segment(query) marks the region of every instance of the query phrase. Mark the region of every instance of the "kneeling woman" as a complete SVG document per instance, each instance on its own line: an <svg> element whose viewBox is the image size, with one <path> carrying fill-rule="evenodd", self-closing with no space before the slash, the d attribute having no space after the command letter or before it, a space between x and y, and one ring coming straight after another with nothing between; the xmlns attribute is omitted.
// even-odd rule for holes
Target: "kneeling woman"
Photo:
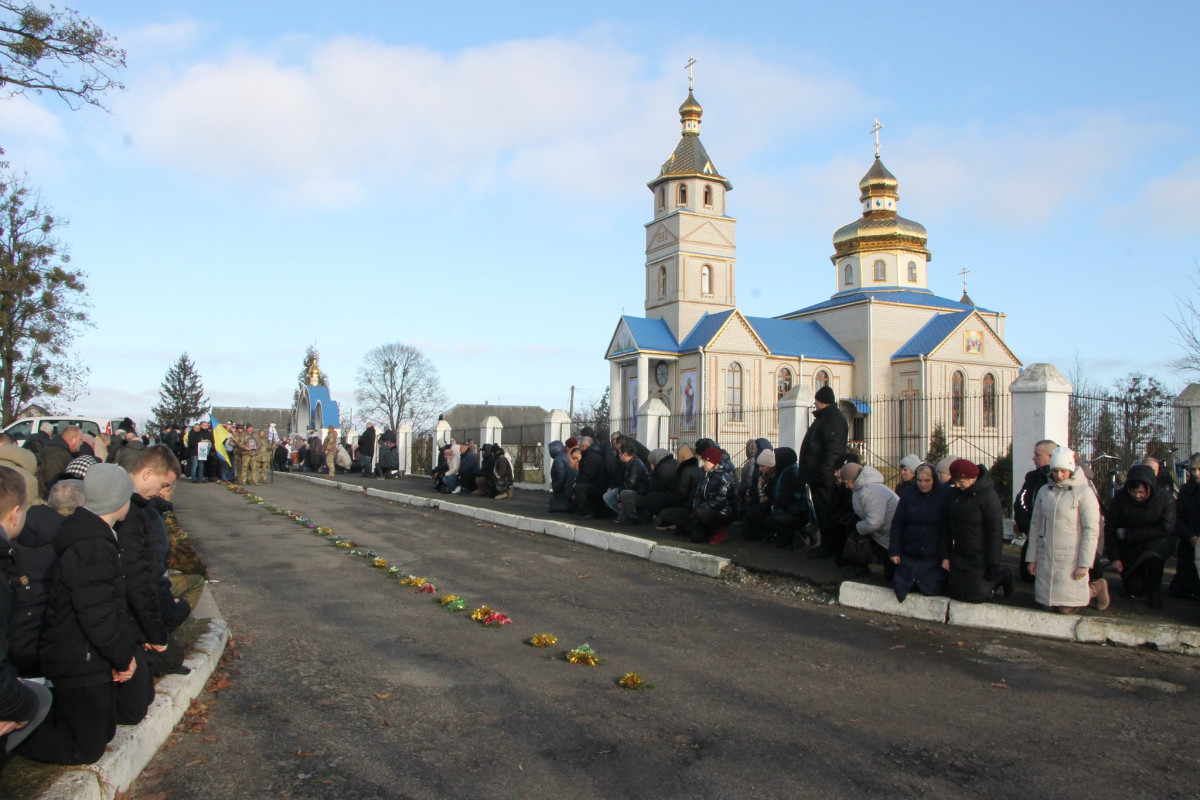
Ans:
<svg viewBox="0 0 1200 800"><path fill-rule="evenodd" d="M1145 465L1134 465L1129 471L1125 485L1117 491L1105 516L1106 544L1113 567L1121 573L1125 597L1146 597L1151 608L1162 608L1162 579L1164 563L1168 553L1168 539L1175 526L1175 504L1169 492L1159 489L1154 469Z"/></svg>
<svg viewBox="0 0 1200 800"><path fill-rule="evenodd" d="M1076 467L1074 454L1069 448L1059 447L1052 455L1049 465L1050 482L1038 492L1033 509L1026 560L1035 579L1036 601L1048 610L1054 609L1067 613L1088 605L1092 598L1097 598L1097 609L1104 610L1109 604L1107 584L1103 578L1089 584L1087 577L1095 558L1099 536L1100 514L1099 502L1082 469Z"/></svg>
<svg viewBox="0 0 1200 800"><path fill-rule="evenodd" d="M896 566L893 575L893 585L897 599L903 602L913 585L924 595L934 596L946 593L947 574L941 563L940 542L943 518L951 487L937 482L932 465L921 464L915 468L914 484L902 490L897 508L892 521L889 543L889 556Z"/></svg>
<svg viewBox="0 0 1200 800"><path fill-rule="evenodd" d="M943 553L947 554L942 566L949 571L948 592L952 599L975 603L986 602L993 597L996 589L1002 587L1006 596L1011 596L1013 589L1011 571L1000 565L1002 542L1001 506L991 478L986 469L965 459L957 459L948 467L954 489L948 498L943 527Z"/></svg>

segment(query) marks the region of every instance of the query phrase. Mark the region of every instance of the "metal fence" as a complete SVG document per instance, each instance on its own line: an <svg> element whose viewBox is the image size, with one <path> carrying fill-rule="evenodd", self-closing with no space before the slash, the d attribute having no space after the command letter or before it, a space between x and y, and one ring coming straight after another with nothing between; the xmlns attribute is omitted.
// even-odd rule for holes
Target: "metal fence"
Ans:
<svg viewBox="0 0 1200 800"><path fill-rule="evenodd" d="M1176 444L1176 410L1170 401L1147 402L1123 397L1072 394L1069 399L1068 445L1076 452L1078 460L1092 466L1097 487L1104 498L1110 497L1115 488L1123 484L1125 473L1132 464L1148 456L1158 459L1166 470L1176 474L1176 462L1184 463L1187 459L1186 444ZM1181 442L1190 441L1190 432L1185 432Z"/></svg>
<svg viewBox="0 0 1200 800"><path fill-rule="evenodd" d="M513 463L514 477L517 482L539 482L543 481L542 470L544 424L503 427L500 438ZM428 433L413 437L413 473L430 474L433 460L433 433ZM451 429L449 437L459 444L464 444L473 440L478 442L480 432L478 427L470 428Z"/></svg>

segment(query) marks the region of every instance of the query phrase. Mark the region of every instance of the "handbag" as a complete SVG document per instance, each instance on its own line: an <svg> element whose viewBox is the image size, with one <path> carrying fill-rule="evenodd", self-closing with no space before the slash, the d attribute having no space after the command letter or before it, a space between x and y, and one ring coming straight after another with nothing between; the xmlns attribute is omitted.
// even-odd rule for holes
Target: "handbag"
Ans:
<svg viewBox="0 0 1200 800"><path fill-rule="evenodd" d="M847 537L843 552L843 559L849 564L857 566L868 566L873 562L875 557L871 535L865 535L855 532Z"/></svg>

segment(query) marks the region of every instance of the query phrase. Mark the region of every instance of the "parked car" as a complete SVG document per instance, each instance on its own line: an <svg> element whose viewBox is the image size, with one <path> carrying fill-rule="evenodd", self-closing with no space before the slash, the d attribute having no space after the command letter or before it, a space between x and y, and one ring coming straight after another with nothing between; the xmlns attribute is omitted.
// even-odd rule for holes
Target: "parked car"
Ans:
<svg viewBox="0 0 1200 800"><path fill-rule="evenodd" d="M50 434L51 438L60 434L62 430L69 426L77 426L86 434L94 436L106 431L108 421L94 418L74 417L26 417L14 421L1 432L10 435L20 444L31 435L38 430L43 423L49 423L52 428Z"/></svg>

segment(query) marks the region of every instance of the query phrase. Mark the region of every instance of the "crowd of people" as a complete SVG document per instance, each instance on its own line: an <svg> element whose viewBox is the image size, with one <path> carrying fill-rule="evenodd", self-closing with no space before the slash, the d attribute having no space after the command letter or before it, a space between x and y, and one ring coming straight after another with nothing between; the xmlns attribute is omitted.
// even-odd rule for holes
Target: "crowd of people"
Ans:
<svg viewBox="0 0 1200 800"><path fill-rule="evenodd" d="M183 472L174 448L142 437L127 418L112 437L89 437L70 425L54 436L26 441L24 447L0 433L0 630L0 767L11 752L46 763L77 765L98 761L119 724L136 724L143 718L154 696L154 678L167 674L188 672L175 632L192 611L185 599L174 595L168 573L171 545L166 522L174 484Z"/></svg>
<svg viewBox="0 0 1200 800"><path fill-rule="evenodd" d="M506 449L500 444L485 444L481 447L471 438L466 444L460 444L451 439L449 443L438 449L438 461L432 472L434 490L443 493L472 493L479 496L497 499L512 498L515 475L512 460Z"/></svg>

